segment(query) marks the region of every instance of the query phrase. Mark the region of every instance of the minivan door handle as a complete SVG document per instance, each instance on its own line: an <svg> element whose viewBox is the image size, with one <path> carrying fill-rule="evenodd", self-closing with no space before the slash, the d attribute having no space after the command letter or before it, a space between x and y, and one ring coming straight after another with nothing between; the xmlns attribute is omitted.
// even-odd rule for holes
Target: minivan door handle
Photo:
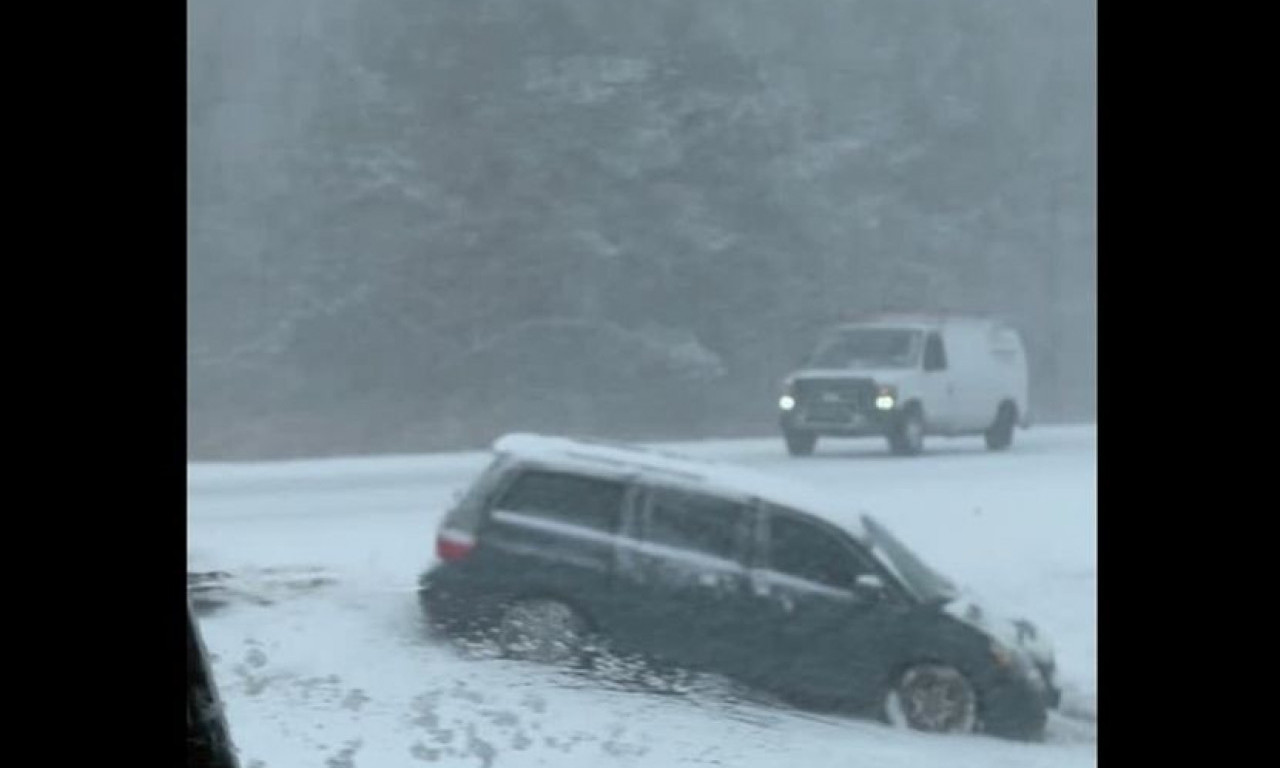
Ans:
<svg viewBox="0 0 1280 768"><path fill-rule="evenodd" d="M782 592L777 591L766 581L757 578L752 580L752 591L755 596L759 598L767 599L776 604L785 612L790 613L794 611L795 605L794 600L789 596Z"/></svg>
<svg viewBox="0 0 1280 768"><path fill-rule="evenodd" d="M703 572L698 575L698 583L702 588L723 594L732 593L736 587L736 581L731 575L723 573L713 572Z"/></svg>

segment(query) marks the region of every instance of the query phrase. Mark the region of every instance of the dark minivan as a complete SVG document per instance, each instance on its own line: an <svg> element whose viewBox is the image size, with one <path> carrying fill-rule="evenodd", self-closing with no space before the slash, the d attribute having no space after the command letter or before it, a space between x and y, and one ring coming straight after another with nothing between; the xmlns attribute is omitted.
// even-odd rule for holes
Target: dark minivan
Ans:
<svg viewBox="0 0 1280 768"><path fill-rule="evenodd" d="M1031 623L997 619L918 558L871 517L847 519L829 509L826 500L765 475L646 449L535 435L509 435L494 444L495 459L447 516L437 536L437 563L420 578L420 599L430 624L450 636L493 639L510 655L546 661L574 660L596 638L618 653L636 653L682 666L721 673L788 698L880 717L899 726L934 732L978 732L1029 740L1042 736L1048 709L1057 705L1053 650Z"/></svg>

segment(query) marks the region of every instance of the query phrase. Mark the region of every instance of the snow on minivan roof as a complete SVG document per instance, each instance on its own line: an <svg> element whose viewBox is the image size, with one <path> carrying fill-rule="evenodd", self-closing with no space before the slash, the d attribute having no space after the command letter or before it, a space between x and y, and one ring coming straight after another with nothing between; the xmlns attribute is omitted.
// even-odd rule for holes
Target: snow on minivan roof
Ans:
<svg viewBox="0 0 1280 768"><path fill-rule="evenodd" d="M753 498L813 515L839 527L863 541L867 537L858 512L834 503L831 499L803 485L781 478L733 465L685 456L674 452L625 443L514 432L499 438L493 445L493 451L532 464L613 478L641 478L654 483L695 491L699 490L746 500Z"/></svg>

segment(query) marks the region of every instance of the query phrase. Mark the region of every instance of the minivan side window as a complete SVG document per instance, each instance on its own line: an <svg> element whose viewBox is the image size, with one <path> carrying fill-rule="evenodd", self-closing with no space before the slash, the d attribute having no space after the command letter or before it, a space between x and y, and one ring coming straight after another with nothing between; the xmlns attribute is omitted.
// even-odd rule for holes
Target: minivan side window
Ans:
<svg viewBox="0 0 1280 768"><path fill-rule="evenodd" d="M851 590L858 576L868 571L852 551L831 532L800 518L776 514L770 516L768 556L769 568L773 571L838 589Z"/></svg>
<svg viewBox="0 0 1280 768"><path fill-rule="evenodd" d="M731 560L738 557L745 531L745 523L749 508L731 501L703 495L656 488L651 494L645 539L653 543Z"/></svg>
<svg viewBox="0 0 1280 768"><path fill-rule="evenodd" d="M548 471L525 471L503 494L495 507L500 510L522 513L532 516L612 534L618 528L625 488L622 483L610 480Z"/></svg>
<svg viewBox="0 0 1280 768"><path fill-rule="evenodd" d="M947 361L941 335L935 332L929 334L926 340L924 355L924 371L938 371L947 369Z"/></svg>

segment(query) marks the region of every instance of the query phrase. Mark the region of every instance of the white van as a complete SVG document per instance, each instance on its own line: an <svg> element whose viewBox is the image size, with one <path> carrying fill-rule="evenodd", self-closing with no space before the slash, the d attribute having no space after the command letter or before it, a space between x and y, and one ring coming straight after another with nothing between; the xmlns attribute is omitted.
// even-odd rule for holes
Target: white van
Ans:
<svg viewBox="0 0 1280 768"><path fill-rule="evenodd" d="M882 315L837 326L824 334L801 368L786 378L779 402L782 429L790 455L811 455L820 436L850 437L877 435L887 437L891 450L904 456L920 453L925 435L983 435L990 450L1003 450L1011 446L1016 426L1030 426L1027 361L1022 340L1013 328L1001 322L980 317L944 315Z"/></svg>

